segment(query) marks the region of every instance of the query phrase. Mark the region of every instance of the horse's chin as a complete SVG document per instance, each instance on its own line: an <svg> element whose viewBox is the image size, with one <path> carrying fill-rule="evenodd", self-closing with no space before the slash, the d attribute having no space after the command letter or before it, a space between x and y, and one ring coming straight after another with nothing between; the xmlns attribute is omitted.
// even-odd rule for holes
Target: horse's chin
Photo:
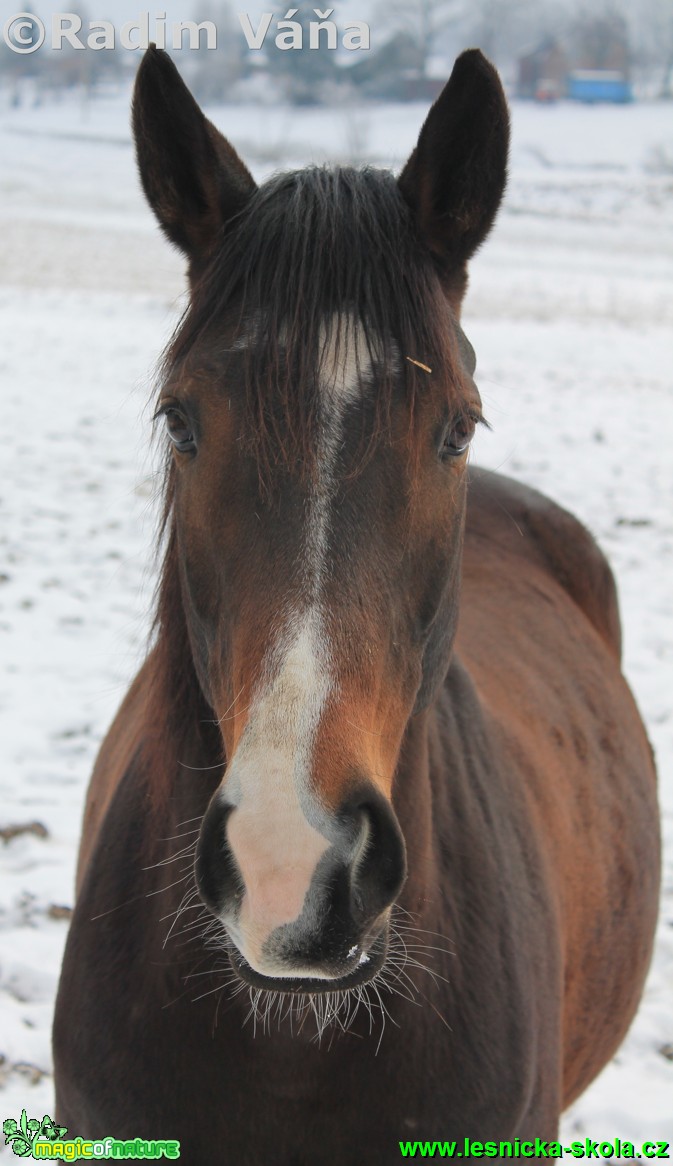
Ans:
<svg viewBox="0 0 673 1166"><path fill-rule="evenodd" d="M387 928L384 928L369 946L366 956L362 955L343 976L324 978L309 976L267 976L254 969L234 946L230 945L229 956L232 967L239 978L250 987L260 990L283 993L294 996L318 995L351 990L366 984L379 973L385 962L388 946Z"/></svg>

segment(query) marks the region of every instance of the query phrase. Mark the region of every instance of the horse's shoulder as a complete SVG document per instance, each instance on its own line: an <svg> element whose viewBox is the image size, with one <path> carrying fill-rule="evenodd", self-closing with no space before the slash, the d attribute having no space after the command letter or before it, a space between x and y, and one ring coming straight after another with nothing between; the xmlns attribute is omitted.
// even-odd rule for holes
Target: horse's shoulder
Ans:
<svg viewBox="0 0 673 1166"><path fill-rule="evenodd" d="M616 588L611 568L590 532L569 512L538 491L508 477L474 467L470 467L465 552L468 560L478 561L487 543L497 553L499 547L505 553L503 560L534 563L555 578L589 619L618 657L621 649L621 633Z"/></svg>

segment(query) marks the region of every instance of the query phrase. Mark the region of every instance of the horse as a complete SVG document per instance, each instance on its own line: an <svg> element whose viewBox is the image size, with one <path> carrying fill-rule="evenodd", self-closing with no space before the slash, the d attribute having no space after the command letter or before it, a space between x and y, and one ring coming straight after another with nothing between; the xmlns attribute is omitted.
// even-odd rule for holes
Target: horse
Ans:
<svg viewBox="0 0 673 1166"><path fill-rule="evenodd" d="M472 348L459 323L468 262L492 227L506 183L509 119L497 71L477 49L460 55L399 177L375 168L317 167L275 175L259 187L231 145L204 116L167 54L151 46L138 69L132 120L142 187L162 230L188 261L189 304L161 364L156 416L166 435L165 500L155 626L148 653L99 752L86 802L74 908L53 1023L57 1118L73 1136L179 1140L185 1162L325 1166L398 1161L401 1140L472 1139L503 1159L535 1137L557 1147L560 1113L582 1092L617 1049L636 1011L651 953L660 874L655 769L645 730L620 668L620 627L614 576L592 537L574 517L532 488L468 465L470 442L483 417Z"/></svg>

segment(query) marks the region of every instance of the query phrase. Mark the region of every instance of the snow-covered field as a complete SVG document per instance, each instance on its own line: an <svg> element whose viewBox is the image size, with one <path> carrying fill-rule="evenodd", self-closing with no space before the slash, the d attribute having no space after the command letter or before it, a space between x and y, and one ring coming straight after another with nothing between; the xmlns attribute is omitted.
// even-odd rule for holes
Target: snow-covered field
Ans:
<svg viewBox="0 0 673 1166"><path fill-rule="evenodd" d="M152 590L153 496L157 482L149 451L149 400L153 362L173 326L183 285L180 260L161 240L139 193L127 127L127 100L120 97L85 108L74 99L42 109L0 109L0 331L0 742L0 1117L52 1112L50 1023L70 904L83 795L98 744L143 653ZM495 233L475 262L463 321L479 357L478 378L494 433L479 435L475 459L525 479L573 509L595 533L617 571L623 608L626 670L640 703L658 757L667 858L656 954L638 1018L615 1059L564 1120L565 1135L673 1140L673 389L671 385L673 294L673 124L666 106L536 108L513 104L514 141L509 194ZM211 112L261 178L280 166L348 157L398 167L410 150L425 110L409 106L331 111L231 108Z"/></svg>

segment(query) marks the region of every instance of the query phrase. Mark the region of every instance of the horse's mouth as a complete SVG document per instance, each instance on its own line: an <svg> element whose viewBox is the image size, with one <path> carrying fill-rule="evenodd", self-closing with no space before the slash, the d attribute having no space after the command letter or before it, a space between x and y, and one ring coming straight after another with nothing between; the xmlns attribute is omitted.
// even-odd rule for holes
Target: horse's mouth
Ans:
<svg viewBox="0 0 673 1166"><path fill-rule="evenodd" d="M310 976L299 976L277 977L264 975L255 970L232 944L229 953L232 968L241 979L252 988L294 995L321 995L334 992L347 991L363 985L374 978L382 968L387 954L387 929L383 929L370 945L366 953L361 951L353 956L354 966L342 976L333 978L321 978Z"/></svg>

